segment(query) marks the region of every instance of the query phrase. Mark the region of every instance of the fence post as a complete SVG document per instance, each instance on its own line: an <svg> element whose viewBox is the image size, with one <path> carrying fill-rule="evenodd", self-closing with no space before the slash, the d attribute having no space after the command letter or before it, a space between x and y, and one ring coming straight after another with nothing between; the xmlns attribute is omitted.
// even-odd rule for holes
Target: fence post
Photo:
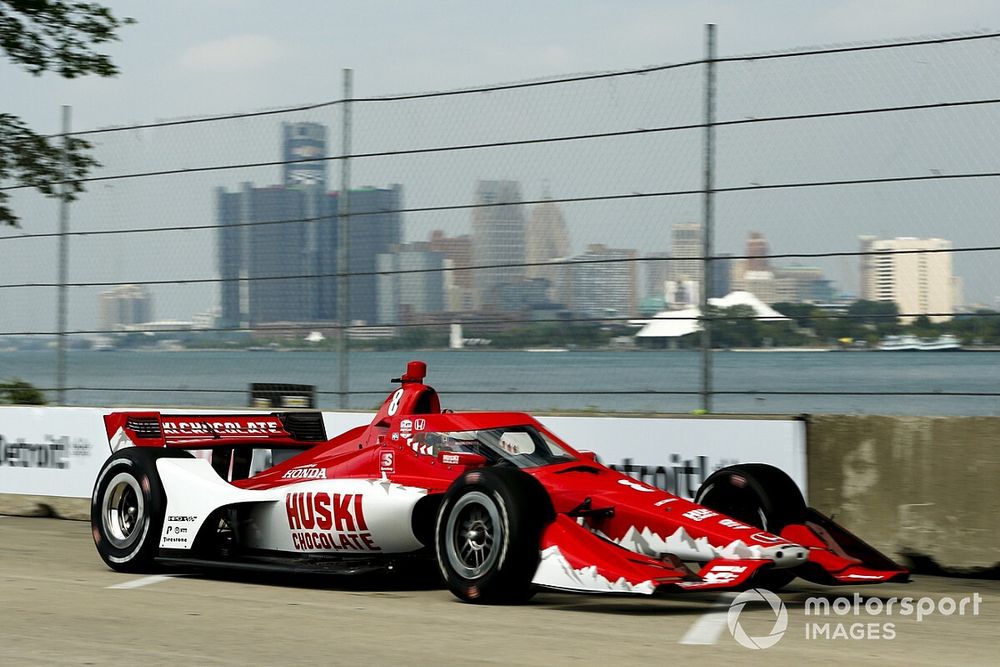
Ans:
<svg viewBox="0 0 1000 667"><path fill-rule="evenodd" d="M58 272L57 320L57 367L56 372L57 404L66 405L66 346L67 312L68 254L69 202L66 198L70 194L69 173L69 157L71 117L71 106L62 105L62 141L63 153L62 157L61 194L59 213Z"/></svg>
<svg viewBox="0 0 1000 667"><path fill-rule="evenodd" d="M348 272L349 214L350 165L349 158L351 150L351 103L353 70L344 68L343 73L343 87L341 156L340 165L341 173L340 190L338 195L337 238L337 256L338 334L337 342L338 352L338 384L339 406L342 410L348 407L349 391L349 381L347 327L350 321L349 306L350 297Z"/></svg>
<svg viewBox="0 0 1000 667"><path fill-rule="evenodd" d="M709 301L712 284L713 187L714 165L715 80L715 61L716 55L715 24L706 24L705 108L704 157L704 182L702 244L702 276L700 300L702 370L701 409L709 413L712 409L712 379L711 322L709 314Z"/></svg>

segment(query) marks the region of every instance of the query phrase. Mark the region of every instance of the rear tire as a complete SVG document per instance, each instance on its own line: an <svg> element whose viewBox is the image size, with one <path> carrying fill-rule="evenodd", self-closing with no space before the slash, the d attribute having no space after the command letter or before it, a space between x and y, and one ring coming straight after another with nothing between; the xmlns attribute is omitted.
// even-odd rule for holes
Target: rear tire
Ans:
<svg viewBox="0 0 1000 667"><path fill-rule="evenodd" d="M128 447L117 452L108 459L98 476L92 497L91 516L92 533L98 553L107 565L116 571L136 573L152 571L158 551L166 504L166 499L155 463L162 458L191 458L190 454L182 450L154 448Z"/></svg>
<svg viewBox="0 0 1000 667"><path fill-rule="evenodd" d="M532 583L540 558L540 539L545 526L553 520L554 514L548 494L536 479L518 469L510 468L492 468L467 472L453 483L443 498L436 521L435 546L439 568L449 589L455 596L464 601L485 604L514 604L526 602L535 593Z"/></svg>
<svg viewBox="0 0 1000 667"><path fill-rule="evenodd" d="M753 463L735 465L722 468L710 475L700 487L693 502L778 536L787 525L805 522L806 504L797 484L783 471L769 464ZM754 584L775 592L789 583L796 577L793 569L769 569L755 576Z"/></svg>

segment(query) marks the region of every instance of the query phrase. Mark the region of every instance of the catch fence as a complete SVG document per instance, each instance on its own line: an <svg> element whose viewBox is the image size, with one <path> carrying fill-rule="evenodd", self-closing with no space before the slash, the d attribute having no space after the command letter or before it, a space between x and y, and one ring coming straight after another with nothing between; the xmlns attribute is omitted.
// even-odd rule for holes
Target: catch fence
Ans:
<svg viewBox="0 0 1000 667"><path fill-rule="evenodd" d="M686 62L456 90L375 97L354 96L350 71L336 100L297 107L68 132L88 142L101 166L80 182L86 190L73 203L59 202L18 184L3 183L21 227L0 231L0 378L20 377L65 404L241 404L252 381L314 384L322 407L366 408L375 405L407 358L428 358L433 380L457 407L677 412L931 412L984 415L1000 412L1000 371L992 353L952 356L871 352L873 348L951 337L966 350L1000 346L999 290L1000 68L994 67L1000 34L980 33L719 58L710 42L702 58Z"/></svg>

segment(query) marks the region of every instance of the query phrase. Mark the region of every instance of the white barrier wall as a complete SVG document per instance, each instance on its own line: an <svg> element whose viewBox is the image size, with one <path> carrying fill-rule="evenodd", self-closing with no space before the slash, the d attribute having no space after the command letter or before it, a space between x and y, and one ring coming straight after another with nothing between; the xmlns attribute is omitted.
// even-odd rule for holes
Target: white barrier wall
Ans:
<svg viewBox="0 0 1000 667"><path fill-rule="evenodd" d="M794 419L647 418L606 417L538 417L545 426L576 449L595 452L605 464L677 495L691 497L706 476L719 467L740 462L766 462L785 470L806 492L805 423ZM111 452L102 417L112 410L93 408L0 407L0 494L20 494L88 499L100 468ZM329 436L369 422L373 413L324 412L324 423ZM254 412L235 410L198 410L198 414L230 414ZM192 414L190 410L162 410L168 414Z"/></svg>
<svg viewBox="0 0 1000 667"><path fill-rule="evenodd" d="M691 499L707 476L721 467L744 462L769 463L787 472L806 496L807 490L806 447L806 429L804 420L787 419L572 417L538 417L539 421L576 449L594 451L605 465L674 494Z"/></svg>

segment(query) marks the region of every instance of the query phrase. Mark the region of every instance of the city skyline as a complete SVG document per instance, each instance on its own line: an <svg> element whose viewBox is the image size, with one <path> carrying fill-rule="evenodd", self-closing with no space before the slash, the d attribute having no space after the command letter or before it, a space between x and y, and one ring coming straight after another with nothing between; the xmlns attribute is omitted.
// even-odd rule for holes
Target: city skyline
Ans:
<svg viewBox="0 0 1000 667"><path fill-rule="evenodd" d="M523 203L519 180L476 180L470 236L452 238L435 229L426 241L402 241L410 236L403 215L402 185L351 191L348 200L352 217L362 211L370 214L347 218L351 239L348 267L373 267L352 278L350 320L370 325L420 321L437 315L561 308L580 317L637 316L641 296L652 301L643 308L683 308L697 303L702 287L702 224L683 221L670 226L670 248L641 253L635 249L616 249L581 238L585 251L572 253L567 221L546 183L541 198L529 206ZM330 323L336 321L336 259L339 193L329 191L325 161L301 161L327 155L327 128L317 123L282 123L283 185L258 188L247 182L240 193L217 189L219 223L220 325L241 326L310 321ZM832 303L841 297L819 267L772 264L769 240L762 232L748 231L743 256L722 255L713 264L713 297L724 297L730 290L750 292L764 303ZM960 305L949 258L933 257L934 271L927 273L927 260L916 254L913 259L862 256L859 260L859 298L895 302L903 313L949 312ZM861 251L879 251L952 248L950 242L901 239L879 241L862 235ZM247 228L233 223L275 221L283 218L303 221ZM890 288L876 289L874 274L896 276ZM324 278L275 278L299 273L325 274ZM912 297L911 279L919 282L924 292ZM639 265L646 266L646 286L639 285ZM374 204L357 204L374 194L380 197ZM463 272L465 266L500 266ZM467 250L457 252L461 239L468 239ZM359 277L366 282L359 291L355 284ZM936 283L948 282L946 291Z"/></svg>
<svg viewBox="0 0 1000 667"><path fill-rule="evenodd" d="M401 242L423 241L437 228L450 238L469 235L476 180L517 180L525 201L539 201L547 182L566 220L575 255L593 242L650 256L670 246L670 225L701 219L700 132L654 133L644 129L699 122L701 68L683 68L643 75L440 98L435 101L358 103L354 113L354 153L377 155L398 150L446 149L417 156L390 156L352 160L352 186L405 183L407 215ZM995 193L988 179L963 179L962 174L994 171L990 144L997 127L989 104L943 111L864 115L845 119L728 126L719 132L714 246L718 255L740 255L748 230L761 231L778 253L835 253L855 250L857 235L947 237L955 247L954 272L963 277L967 302L995 306L999 266L988 251L962 252L964 248L995 246ZM163 318L180 319L212 309L218 301L215 281L214 198L210 180L232 193L246 183L283 183L279 135L274 116L96 134L95 155L106 165L84 195L70 207L72 232L112 232L70 239L71 283L69 307L71 330L97 327L96 295L109 284L148 282ZM720 63L719 120L858 109L892 105L986 99L1000 76L979 64L986 41L954 46L878 50L859 56L808 57L754 63L754 77L745 78L747 64ZM9 330L51 330L56 323L53 288L4 289L0 301ZM52 241L17 240L0 277L7 284L51 284L54 279ZM17 190L13 199L25 222L25 230L5 230L5 236L56 233L55 204ZM860 295L857 260L846 256L800 260L819 269L845 293ZM284 114L282 120L323 123L340 144L336 107ZM886 178L935 179L939 180L813 188L789 187L783 184ZM546 143L552 137L644 128L642 137ZM517 148L453 152L448 145L540 140ZM177 230L150 237L130 233L145 227ZM918 73L905 66L915 57L934 65ZM328 180L339 181L339 167L330 160ZM197 168L223 166L208 180ZM153 241L156 261L147 261L146 242ZM132 178L132 174L174 172L163 176ZM973 72L968 78L948 76L959 69Z"/></svg>

